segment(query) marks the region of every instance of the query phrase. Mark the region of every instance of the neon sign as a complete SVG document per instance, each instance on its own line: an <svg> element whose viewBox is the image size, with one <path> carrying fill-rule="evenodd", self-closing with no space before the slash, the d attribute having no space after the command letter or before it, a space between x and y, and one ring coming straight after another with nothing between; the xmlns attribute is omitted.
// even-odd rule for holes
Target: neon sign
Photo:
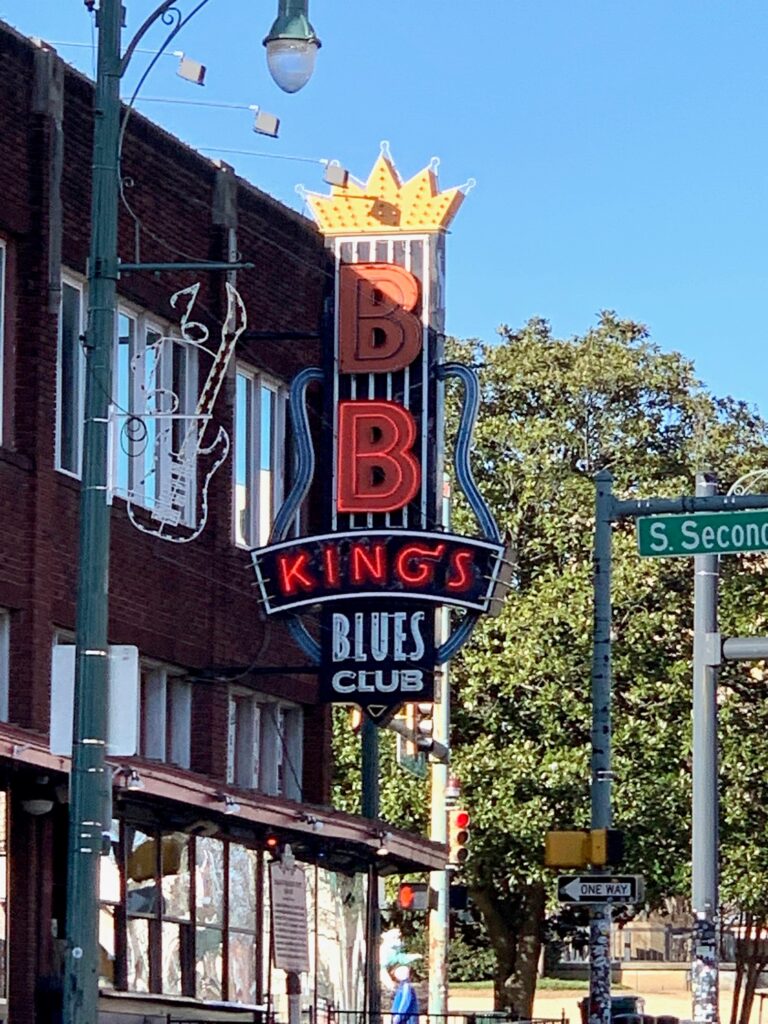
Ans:
<svg viewBox="0 0 768 1024"><path fill-rule="evenodd" d="M478 616L491 610L503 552L499 531L472 478L468 451L477 407L477 386L472 370L443 362L443 279L445 230L464 196L460 188L439 192L433 165L403 185L385 149L367 182L334 189L330 197L307 197L323 231L331 238L336 262L334 329L324 336L324 366L303 370L292 384L290 404L297 459L291 492L277 515L269 546L251 552L265 612L286 616L293 635L320 668L320 700L361 704L373 718L382 719L403 701L432 701L435 666L451 657L471 633ZM450 376L458 377L464 388L464 403L454 455L455 476L478 520L480 537L450 534L443 512L444 464L444 386ZM293 538L290 529L317 473L317 458L306 409L308 387L317 381L323 385L326 436L321 440L324 529L317 535ZM436 613L445 604L462 611L449 637L436 634ZM301 617L312 614L319 623L319 639Z"/></svg>

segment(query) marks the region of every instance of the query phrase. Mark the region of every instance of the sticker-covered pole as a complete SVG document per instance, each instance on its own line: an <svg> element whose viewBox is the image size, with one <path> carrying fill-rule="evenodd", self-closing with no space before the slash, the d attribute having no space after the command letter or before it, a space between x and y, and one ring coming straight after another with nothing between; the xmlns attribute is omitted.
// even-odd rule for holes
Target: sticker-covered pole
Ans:
<svg viewBox="0 0 768 1024"><path fill-rule="evenodd" d="M611 827L611 530L613 510L612 475L604 469L596 475L596 513L593 575L594 597L593 654L591 679L592 697L591 762L591 827L595 829ZM591 907L589 946L590 965L589 1024L610 1024L611 1008L610 905L602 904Z"/></svg>
<svg viewBox="0 0 768 1024"><path fill-rule="evenodd" d="M715 553L694 556L693 738L692 753L693 794L692 832L692 906L694 917L694 943L691 967L692 1015L695 1022L715 1022L718 1018L718 956L716 926L718 899L718 852L717 730L717 689L720 642L718 631L718 557ZM696 497L715 495L717 481L710 474L698 473L696 480Z"/></svg>

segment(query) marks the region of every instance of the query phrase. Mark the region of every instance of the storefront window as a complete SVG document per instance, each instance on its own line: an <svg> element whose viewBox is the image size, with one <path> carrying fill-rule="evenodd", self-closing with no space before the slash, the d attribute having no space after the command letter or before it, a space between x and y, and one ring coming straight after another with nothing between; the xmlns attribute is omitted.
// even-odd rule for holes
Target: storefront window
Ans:
<svg viewBox="0 0 768 1024"><path fill-rule="evenodd" d="M181 832L154 832L123 823L120 842L102 861L101 914L102 984L135 992L193 996L203 1000L225 1000L253 1005L257 995L257 961L260 951L256 890L260 853L243 845L211 837L193 837ZM124 908L119 901L124 890Z"/></svg>

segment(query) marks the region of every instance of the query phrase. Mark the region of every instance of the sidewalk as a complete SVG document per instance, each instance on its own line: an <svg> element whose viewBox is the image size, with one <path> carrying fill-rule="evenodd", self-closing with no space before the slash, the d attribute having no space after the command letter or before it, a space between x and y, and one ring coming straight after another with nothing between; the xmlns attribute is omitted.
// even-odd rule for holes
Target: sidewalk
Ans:
<svg viewBox="0 0 768 1024"><path fill-rule="evenodd" d="M534 1018L559 1019L564 1015L571 1024L580 1024L581 1017L578 1004L587 994L585 989L574 990L544 991L537 992L534 1003ZM682 1019L690 1019L692 1012L690 992L667 992L655 993L643 992L646 1013L655 1016L662 1014L674 1015ZM451 989L449 996L449 1011L487 1010L493 1008L493 997L491 989ZM729 1024L733 993L721 990L720 999L720 1024ZM758 1024L759 1014L759 1000L755 999L749 1024ZM622 988L614 993L632 995L631 989ZM768 1006L762 1015L768 1024Z"/></svg>

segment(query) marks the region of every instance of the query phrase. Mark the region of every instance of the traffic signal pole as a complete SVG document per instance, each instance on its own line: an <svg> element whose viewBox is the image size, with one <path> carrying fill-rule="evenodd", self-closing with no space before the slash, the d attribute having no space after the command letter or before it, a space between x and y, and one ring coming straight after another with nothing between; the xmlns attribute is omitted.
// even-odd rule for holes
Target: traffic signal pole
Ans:
<svg viewBox="0 0 768 1024"><path fill-rule="evenodd" d="M666 538L664 529L644 541L638 526L640 555L691 555L695 558L694 615L694 688L692 853L693 867L692 904L696 917L692 971L693 1020L698 1024L714 1024L718 1018L718 957L716 927L718 916L718 793L717 788L716 701L717 670L721 656L738 660L768 656L768 637L734 638L722 644L717 625L717 546L708 541L709 550L696 553L694 541L680 548ZM593 829L611 826L610 790L611 608L611 526L614 521L658 516L687 516L689 522L699 514L743 512L768 509L768 494L739 494L717 495L714 478L699 473L695 496L617 500L612 497L612 476L605 470L596 475L596 524L594 556L594 641L592 671L592 761L591 800ZM593 907L590 928L590 997L589 1024L610 1024L610 907ZM730 548L726 542L731 535L725 524L726 540L722 549L725 553L762 548L736 546L735 529ZM739 539L747 538L742 524Z"/></svg>
<svg viewBox="0 0 768 1024"><path fill-rule="evenodd" d="M430 872L430 888L435 902L430 904L429 917L429 971L428 1014L433 1015L444 1015L448 1013L448 955L449 933L449 898L450 872L446 869ZM435 842L447 843L447 815L446 798L449 768L447 759L431 761L431 806L430 839ZM440 668L435 681L436 697L433 714L433 735L436 741L447 749L449 741L450 713L449 662L445 662ZM441 614L443 622L442 636L447 636L447 610L443 609Z"/></svg>
<svg viewBox="0 0 768 1024"><path fill-rule="evenodd" d="M606 829L611 827L611 578L611 535L613 502L611 473L603 471L596 476L596 517L593 577L594 595L594 624L591 681L592 710L591 747L591 829ZM611 996L611 962L610 953L611 905L600 904L591 906L590 915L589 956L590 960L589 1024L610 1024Z"/></svg>
<svg viewBox="0 0 768 1024"><path fill-rule="evenodd" d="M694 556L693 728L692 757L692 909L694 917L693 956L691 966L691 986L694 1022L715 1022L718 1018L718 948L716 928L718 901L718 852L719 806L717 776L717 690L720 641L718 630L718 586L719 558L717 554L703 554ZM716 493L716 479L710 475L700 472L696 478L696 496L710 496Z"/></svg>

